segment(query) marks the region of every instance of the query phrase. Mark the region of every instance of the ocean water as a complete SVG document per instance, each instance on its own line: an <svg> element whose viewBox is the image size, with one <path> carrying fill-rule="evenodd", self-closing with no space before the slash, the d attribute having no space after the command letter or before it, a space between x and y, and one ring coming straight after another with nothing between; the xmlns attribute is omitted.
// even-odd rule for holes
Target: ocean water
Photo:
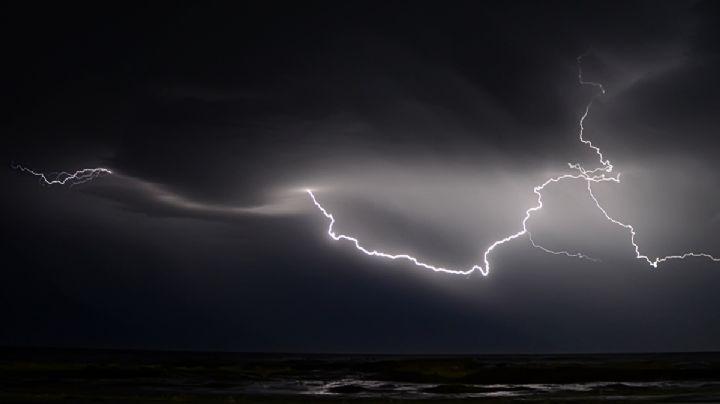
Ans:
<svg viewBox="0 0 720 404"><path fill-rule="evenodd" d="M720 402L720 353L611 355L478 355L456 356L322 355L208 353L74 350L48 350L0 348L0 403L78 402L330 402L506 402L525 401L548 402Z"/></svg>
<svg viewBox="0 0 720 404"><path fill-rule="evenodd" d="M445 384L421 383L393 383L388 381L356 379L351 378L327 381L321 380L276 381L251 384L233 392L233 394L258 395L299 395L344 398L350 397L359 398L423 400L454 399L517 399L529 400L536 399L573 400L582 401L589 398L608 400L668 400L677 399L683 401L720 401L720 382L708 381L670 381L628 382L614 381L579 383L513 384ZM213 392L219 394L228 393L228 390Z"/></svg>

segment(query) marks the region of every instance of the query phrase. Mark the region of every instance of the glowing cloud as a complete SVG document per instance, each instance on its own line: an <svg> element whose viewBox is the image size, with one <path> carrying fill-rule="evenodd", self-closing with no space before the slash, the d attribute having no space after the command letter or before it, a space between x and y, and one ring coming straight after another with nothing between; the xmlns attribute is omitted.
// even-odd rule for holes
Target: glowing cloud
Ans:
<svg viewBox="0 0 720 404"><path fill-rule="evenodd" d="M609 160L605 158L600 148L584 137L584 122L590 111L593 101L606 92L602 84L584 80L582 69L582 55L577 58L578 74L578 81L580 85L596 87L599 91L592 96L579 120L579 128L578 137L580 141L594 151L598 158L600 165L592 169L585 169L580 163L567 163L570 168L577 171L577 174L566 174L550 178L541 184L534 187L533 191L537 196L537 204L527 209L521 224L523 229L492 243L483 253L483 265L474 265L467 270L446 268L425 263L417 258L407 254L394 254L369 249L363 246L357 238L335 232L334 227L336 220L318 201L312 190L306 190L313 203L329 221L327 234L335 241L348 241L354 244L355 248L365 254L388 259L409 261L417 266L439 272L461 275L468 275L477 270L484 276L488 275L491 267L489 256L496 247L526 235L532 246L550 254L561 255L598 261L582 253L575 253L567 251L557 251L551 250L535 243L529 230L527 224L533 213L543 208L542 193L548 185L568 180L581 180L586 182L589 195L607 220L630 231L630 241L634 248L637 259L643 260L655 268L662 262L675 259L685 259L691 257L706 258L719 263L720 259L706 253L689 252L678 255L672 255L651 259L646 255L640 253L640 249L635 240L636 232L633 226L621 222L611 217L599 202L592 190L592 184L600 182L620 182L620 173L611 176L614 168Z"/></svg>

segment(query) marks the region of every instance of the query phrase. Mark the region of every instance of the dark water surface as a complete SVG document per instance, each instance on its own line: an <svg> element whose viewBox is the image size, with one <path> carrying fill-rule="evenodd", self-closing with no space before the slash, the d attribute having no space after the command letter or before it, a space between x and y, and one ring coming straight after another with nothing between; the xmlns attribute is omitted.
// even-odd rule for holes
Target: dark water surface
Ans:
<svg viewBox="0 0 720 404"><path fill-rule="evenodd" d="M437 402L497 402L520 401L549 402L628 402L720 402L720 353L601 355L480 355L456 356L325 355L206 353L32 349L3 348L0 352L0 403L32 403L51 402L74 403L102 402L111 403L166 402L278 402L343 402L364 403L410 401Z"/></svg>

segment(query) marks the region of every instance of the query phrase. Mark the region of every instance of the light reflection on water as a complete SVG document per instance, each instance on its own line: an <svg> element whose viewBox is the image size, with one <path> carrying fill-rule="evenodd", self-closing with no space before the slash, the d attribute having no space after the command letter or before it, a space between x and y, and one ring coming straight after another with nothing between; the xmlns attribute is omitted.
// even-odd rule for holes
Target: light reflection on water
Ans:
<svg viewBox="0 0 720 404"><path fill-rule="evenodd" d="M643 382L603 382L552 384L491 384L487 385L471 384L454 385L442 384L393 382L352 378L343 378L336 380L327 381L321 380L279 380L248 384L241 389L244 394L271 395L351 396L369 398L373 397L415 399L447 397L448 398L505 398L550 395L566 393L576 393L599 394L605 396L625 397L628 392L640 393L645 392L652 392L656 398L664 391L703 388L720 388L720 382L710 381L665 381Z"/></svg>

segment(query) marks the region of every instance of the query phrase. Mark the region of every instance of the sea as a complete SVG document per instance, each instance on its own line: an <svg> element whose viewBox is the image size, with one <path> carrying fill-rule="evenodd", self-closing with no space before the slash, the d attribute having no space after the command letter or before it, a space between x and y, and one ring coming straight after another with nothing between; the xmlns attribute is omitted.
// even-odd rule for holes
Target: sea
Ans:
<svg viewBox="0 0 720 404"><path fill-rule="evenodd" d="M277 403L324 402L379 403L520 402L662 402L685 403L720 402L720 353L556 354L530 355L493 354L481 355L396 355L188 352L21 348L0 348L0 403L141 403L176 402Z"/></svg>

